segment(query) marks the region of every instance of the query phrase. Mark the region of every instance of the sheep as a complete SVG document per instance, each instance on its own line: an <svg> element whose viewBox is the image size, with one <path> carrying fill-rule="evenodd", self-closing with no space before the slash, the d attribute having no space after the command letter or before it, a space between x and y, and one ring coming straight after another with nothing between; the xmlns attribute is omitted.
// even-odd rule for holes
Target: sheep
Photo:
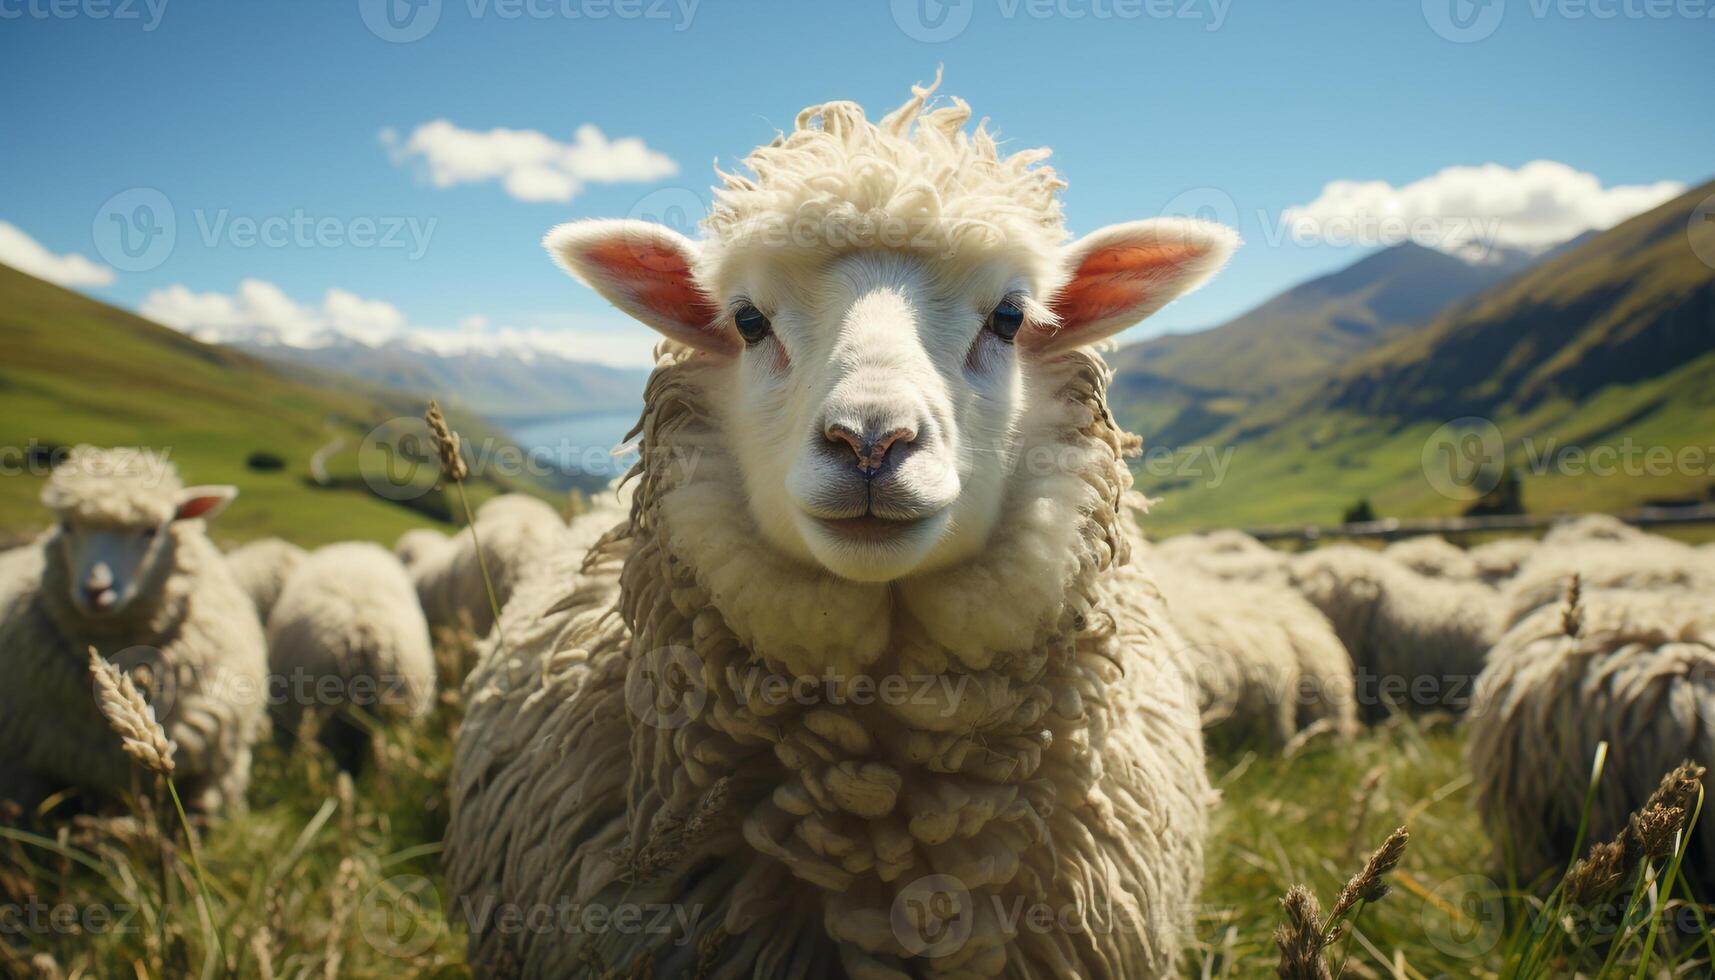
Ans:
<svg viewBox="0 0 1715 980"><path fill-rule="evenodd" d="M1295 557L1292 572L1295 588L1327 617L1352 659L1357 675L1359 714L1370 722L1386 717L1391 705L1419 711L1443 708L1458 711L1466 705L1485 653L1502 632L1500 601L1494 590L1480 584L1426 578L1373 551L1350 545L1335 545Z"/></svg>
<svg viewBox="0 0 1715 980"><path fill-rule="evenodd" d="M266 538L246 544L226 554L226 561L241 587L254 603L261 621L265 624L289 576L305 558L306 552L296 545L278 538Z"/></svg>
<svg viewBox="0 0 1715 980"><path fill-rule="evenodd" d="M1458 581L1471 581L1480 579L1479 565L1466 551L1438 536L1425 535L1394 542L1382 550L1385 556L1423 576Z"/></svg>
<svg viewBox="0 0 1715 980"><path fill-rule="evenodd" d="M1511 629L1491 651L1468 720L1467 753L1480 807L1498 858L1527 883L1564 867L1574 848L1598 742L1610 743L1603 776L1594 792L1586 843L1610 840L1649 796L1663 775L1687 758L1709 765L1715 754L1715 607L1671 594L1618 590L1585 591L1570 621L1564 605L1540 608ZM1715 821L1698 820L1686 870L1703 890L1715 885Z"/></svg>
<svg viewBox="0 0 1715 980"><path fill-rule="evenodd" d="M1187 568L1167 566L1152 552L1149 562L1164 595L1170 619L1187 642L1184 657L1196 682L1203 725L1223 747L1260 746L1278 750L1290 744L1296 734L1317 724L1344 738L1357 733L1354 675L1350 658L1327 619L1299 595L1283 586L1220 580Z"/></svg>
<svg viewBox="0 0 1715 980"><path fill-rule="evenodd" d="M493 625L495 607L504 607L524 570L541 559L545 546L564 531L566 524L549 504L523 494L507 494L491 499L478 508L474 521L481 544L481 560L467 530L435 544L426 530L408 531L395 546L395 551L405 562L431 628L454 626L467 618L477 636L485 635ZM492 606L488 589L491 585L494 593ZM486 566L488 581L483 581Z"/></svg>
<svg viewBox="0 0 1715 980"><path fill-rule="evenodd" d="M353 708L384 722L421 718L432 708L436 687L429 629L405 569L385 548L364 541L330 545L310 553L288 580L268 624L269 670L276 688L272 699L276 728L285 736L300 732L309 713L341 766L348 769L358 768L369 740L366 728L345 714Z"/></svg>
<svg viewBox="0 0 1715 980"><path fill-rule="evenodd" d="M133 674L177 750L174 779L187 805L206 812L243 807L254 743L266 730L264 640L256 612L206 533L205 525L237 495L231 486L185 487L168 457L145 449L78 447L50 474L40 498L58 522L37 545L9 552L0 561L0 668L9 682L0 686L0 751L14 775L0 789L28 796L43 790L78 789L96 806L115 801L137 786L137 773L96 706L88 669L89 648Z"/></svg>
<svg viewBox="0 0 1715 980"><path fill-rule="evenodd" d="M1546 546L1557 547L1589 542L1621 542L1634 541L1647 536L1644 532L1612 515L1599 513L1593 513L1555 523L1544 536L1542 543Z"/></svg>
<svg viewBox="0 0 1715 980"><path fill-rule="evenodd" d="M415 528L405 532L394 545L393 553L408 570L429 559L433 555L450 546L450 539L445 533L431 528Z"/></svg>
<svg viewBox="0 0 1715 980"><path fill-rule="evenodd" d="M1486 584L1498 588L1502 587L1512 579L1540 546L1536 540L1528 537L1508 537L1486 542L1470 549L1468 555L1476 563L1478 578Z"/></svg>
<svg viewBox="0 0 1715 980"><path fill-rule="evenodd" d="M468 682L454 765L444 867L479 976L561 977L593 970L666 976L1170 975L1198 892L1210 797L1194 692L1172 655L1181 645L1118 511L1136 441L1116 428L1105 402L1108 368L1088 348L1212 275L1236 242L1223 228L1177 218L1115 226L1065 247L1055 180L1036 150L1004 157L964 104L925 111L926 87L878 124L844 101L804 110L793 132L750 154L751 175L726 178L700 243L645 222L581 221L549 233L548 248L575 275L667 338L647 387L630 519L583 556L559 553L525 579ZM508 929L514 914L617 904L687 910L666 932ZM1043 929L1008 918L1015 908L1053 912L1084 927Z"/></svg>
<svg viewBox="0 0 1715 980"><path fill-rule="evenodd" d="M1180 535L1154 544L1150 552L1165 562L1193 569L1222 580L1246 581L1285 585L1288 580L1289 556L1265 545L1244 532L1235 530L1219 530L1200 534Z"/></svg>
<svg viewBox="0 0 1715 980"><path fill-rule="evenodd" d="M1588 589L1625 589L1641 591L1693 591L1715 589L1715 575L1696 560L1695 550L1677 541L1637 531L1620 539L1591 536L1555 535L1552 531L1505 589L1507 627L1514 625L1541 607L1558 602L1572 574L1579 574Z"/></svg>

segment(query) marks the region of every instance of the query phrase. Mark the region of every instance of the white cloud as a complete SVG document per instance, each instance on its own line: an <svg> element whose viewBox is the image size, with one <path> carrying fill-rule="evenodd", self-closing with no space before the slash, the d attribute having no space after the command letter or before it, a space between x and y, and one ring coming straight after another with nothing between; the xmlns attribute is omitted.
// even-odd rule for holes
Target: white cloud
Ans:
<svg viewBox="0 0 1715 980"><path fill-rule="evenodd" d="M14 225L0 220L0 262L33 276L66 287L105 285L111 284L115 277L112 269L94 262L80 254L56 255Z"/></svg>
<svg viewBox="0 0 1715 980"><path fill-rule="evenodd" d="M1315 201L1287 209L1283 218L1294 237L1338 244L1396 244L1407 239L1448 252L1473 255L1495 246L1535 251L1551 247L1590 229L1604 230L1684 192L1684 185L1675 181L1604 187L1596 176L1555 161L1539 160L1514 169L1494 164L1452 167L1398 188L1383 181L1336 180L1327 184Z"/></svg>
<svg viewBox="0 0 1715 980"><path fill-rule="evenodd" d="M180 284L150 292L139 307L139 314L207 342L276 344L298 347L323 347L348 341L375 348L391 342L444 355L510 355L528 359L541 355L626 367L651 367L655 336L644 327L618 328L603 320L496 327L478 313L461 318L454 328L441 328L412 324L400 309L385 301L365 298L340 288L328 289L319 304L296 302L271 282L246 278L231 295L217 292L197 293Z"/></svg>
<svg viewBox="0 0 1715 980"><path fill-rule="evenodd" d="M486 131L464 130L444 118L419 125L402 141L395 129L383 129L378 136L397 164L416 160L433 186L444 188L466 183L498 181L509 196L528 202L568 202L591 183L649 182L678 173L677 163L664 154L649 148L639 137L608 139L597 126L586 124L577 128L572 143L563 143L539 131L498 128Z"/></svg>

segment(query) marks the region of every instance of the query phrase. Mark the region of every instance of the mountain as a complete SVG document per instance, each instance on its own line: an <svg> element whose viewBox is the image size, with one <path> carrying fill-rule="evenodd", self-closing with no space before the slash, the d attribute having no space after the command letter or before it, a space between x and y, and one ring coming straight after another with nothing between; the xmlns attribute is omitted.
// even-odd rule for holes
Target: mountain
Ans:
<svg viewBox="0 0 1715 980"><path fill-rule="evenodd" d="M1378 251L1339 271L1296 286L1219 327L1195 333L1163 336L1122 348L1110 359L1116 370L1113 392L1123 419L1157 444L1175 445L1194 442L1244 414L1257 404L1391 339L1455 303L1513 275L1533 261L1527 254L1496 249L1479 265L1410 242Z"/></svg>
<svg viewBox="0 0 1715 980"><path fill-rule="evenodd" d="M1715 492L1715 458L1692 466L1680 450L1708 454L1715 427L1715 222L1694 221L1697 207L1715 191L1715 181L1606 231L1570 242L1515 276L1453 304L1419 328L1404 330L1371 350L1360 352L1206 431L1209 443L1232 449L1231 464L1216 487L1169 480L1180 499L1164 505L1166 521L1199 524L1331 523L1347 505L1364 497L1384 516L1455 514L1470 501L1436 490L1437 429L1458 422L1465 431L1497 432L1507 466L1522 472L1525 504L1529 510L1618 509L1653 500L1701 499ZM1598 449L1614 457L1614 466L1595 465L1589 452Z"/></svg>
<svg viewBox="0 0 1715 980"><path fill-rule="evenodd" d="M37 501L46 460L56 448L86 442L103 445L145 445L165 451L190 483L232 483L240 488L240 497L212 528L219 540L241 540L274 533L309 546L348 538L391 542L409 527L429 525L448 508L439 490L397 504L373 494L360 476L358 452L376 426L390 419L415 417L424 407L418 398L307 371L292 374L241 351L204 343L159 324L0 265L0 435L0 460L14 476L0 481L0 527L9 539L46 525L46 516ZM469 444L486 443L501 437L479 419L455 412L452 419ZM521 482L479 473L471 489L477 499L503 489L532 489ZM319 455L325 484L312 479L311 459Z"/></svg>
<svg viewBox="0 0 1715 980"><path fill-rule="evenodd" d="M550 352L525 349L465 349L437 350L398 337L373 345L342 338L310 347L241 341L234 346L267 361L318 371L336 371L399 391L434 395L450 406L458 406L504 424L603 412L634 411L640 407L648 369L621 368L571 360Z"/></svg>

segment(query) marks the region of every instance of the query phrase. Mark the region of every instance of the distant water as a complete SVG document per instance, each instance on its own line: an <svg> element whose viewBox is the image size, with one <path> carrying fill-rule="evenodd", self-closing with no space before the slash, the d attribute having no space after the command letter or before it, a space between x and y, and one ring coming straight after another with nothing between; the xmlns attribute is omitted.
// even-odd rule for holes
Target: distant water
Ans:
<svg viewBox="0 0 1715 980"><path fill-rule="evenodd" d="M610 455L637 420L640 409L626 411L583 414L513 427L511 432L518 445L539 459L549 461L567 473L588 479L595 478L603 482L623 473L637 457L634 451L617 458Z"/></svg>

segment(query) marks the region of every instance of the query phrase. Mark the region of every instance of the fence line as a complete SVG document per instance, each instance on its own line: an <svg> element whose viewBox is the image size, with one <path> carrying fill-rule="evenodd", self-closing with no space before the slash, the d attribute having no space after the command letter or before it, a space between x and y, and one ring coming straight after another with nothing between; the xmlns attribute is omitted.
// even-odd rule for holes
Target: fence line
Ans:
<svg viewBox="0 0 1715 980"><path fill-rule="evenodd" d="M1389 519L1334 525L1313 525L1249 529L1245 532L1262 541L1281 540L1315 541L1325 538L1379 538L1385 540L1428 534L1453 535L1484 532L1541 530L1586 515L1565 513L1547 514L1490 515L1438 518ZM1715 502L1684 506L1647 506L1632 512L1612 515L1621 520L1639 527L1704 523L1715 523Z"/></svg>

